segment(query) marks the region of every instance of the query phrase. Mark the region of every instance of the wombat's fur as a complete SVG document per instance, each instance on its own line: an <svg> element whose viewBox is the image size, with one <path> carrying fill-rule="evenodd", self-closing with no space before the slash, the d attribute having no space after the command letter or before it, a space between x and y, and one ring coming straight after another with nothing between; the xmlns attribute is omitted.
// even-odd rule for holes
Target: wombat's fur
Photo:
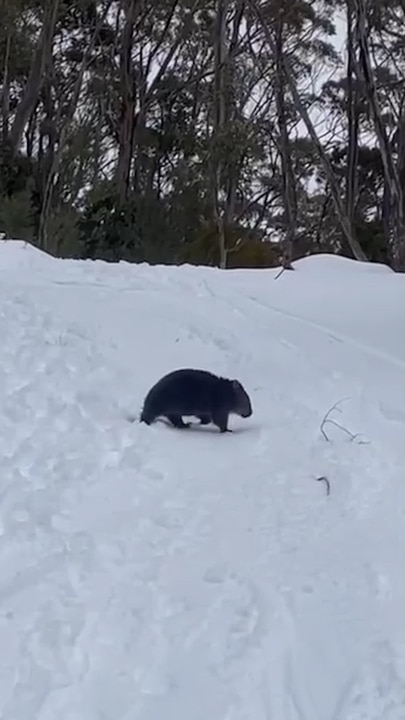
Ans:
<svg viewBox="0 0 405 720"><path fill-rule="evenodd" d="M237 414L245 418L252 416L252 405L248 395L239 381L218 377L208 371L192 369L179 369L164 376L152 387L146 396L140 420L148 425L154 422L159 416L164 416L177 428L184 428L189 427L190 423L184 423L182 416L194 416L200 419L201 424L215 423L222 433L230 431L227 426L229 414Z"/></svg>

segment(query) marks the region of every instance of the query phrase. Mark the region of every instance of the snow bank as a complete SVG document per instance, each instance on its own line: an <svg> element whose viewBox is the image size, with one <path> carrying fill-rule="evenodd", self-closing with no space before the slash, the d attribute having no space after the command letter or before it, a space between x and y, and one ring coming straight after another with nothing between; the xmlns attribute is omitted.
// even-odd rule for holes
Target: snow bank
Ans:
<svg viewBox="0 0 405 720"><path fill-rule="evenodd" d="M0 441L1 471L0 544L0 718L16 720L352 720L400 720L405 717L405 574L405 488L403 477L405 336L404 332L405 278L385 268L322 255L297 262L295 272L249 271L65 261L49 258L24 243L0 242ZM128 414L138 414L146 391L165 371L189 365L240 378L251 395L255 415L250 419L232 418L234 433L223 436L213 427L177 431L159 423L150 427L128 422ZM320 428L329 407L342 400L326 425Z"/></svg>

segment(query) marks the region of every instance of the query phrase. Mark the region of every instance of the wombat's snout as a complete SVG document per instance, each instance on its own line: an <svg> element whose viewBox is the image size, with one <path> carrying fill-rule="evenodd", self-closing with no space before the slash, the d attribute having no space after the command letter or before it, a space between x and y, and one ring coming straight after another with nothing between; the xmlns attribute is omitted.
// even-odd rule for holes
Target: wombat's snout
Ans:
<svg viewBox="0 0 405 720"><path fill-rule="evenodd" d="M240 408L240 413L241 417L246 418L251 416L253 412L252 405L249 397L245 391L243 389L243 394L241 399Z"/></svg>

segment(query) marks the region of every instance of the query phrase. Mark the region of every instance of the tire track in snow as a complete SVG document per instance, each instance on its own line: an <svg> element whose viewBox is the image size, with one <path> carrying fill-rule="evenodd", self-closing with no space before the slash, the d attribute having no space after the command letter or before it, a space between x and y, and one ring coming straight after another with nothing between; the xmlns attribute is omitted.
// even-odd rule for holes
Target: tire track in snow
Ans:
<svg viewBox="0 0 405 720"><path fill-rule="evenodd" d="M336 389L337 385L342 385L342 396L350 395L351 400L363 405L367 402L369 407L366 413L367 418L373 418L376 425L384 426L388 420L391 426L390 433L395 433L399 435L405 422L405 414L399 410L397 404L398 391L402 391L405 403L405 386L402 380L405 368L405 361L395 357L378 349L355 340L349 336L326 327L321 324L302 317L262 301L246 292L243 296L252 306L291 322L302 328L309 327L331 341L339 343L344 347L355 349L360 353L360 357L369 358L373 357L381 363L383 368L390 365L400 371L398 375L398 389L391 398L385 393L382 398L380 391L383 385L371 385L364 376L365 367L363 363L355 369L352 364L349 375L342 370L337 359L337 369L333 368L333 353L328 349L329 364L321 357L317 357L310 349L302 347L302 341L298 338L295 343L278 336L270 354L277 358L276 345L285 347L290 353L294 352L297 356L301 373L303 364L308 365L309 370L318 366L324 380L329 376L330 380L329 384L330 390L329 395L331 404L336 400ZM239 296L231 292L229 297L222 297L232 308L241 306ZM248 321L248 314L245 308L241 313ZM260 327L256 313L255 330ZM392 429L393 424L397 425L398 429ZM269 324L263 323L263 329ZM381 437L377 430L377 438ZM314 392L315 397L320 393ZM338 353L337 358L341 359ZM356 378L357 374L360 383Z"/></svg>
<svg viewBox="0 0 405 720"><path fill-rule="evenodd" d="M244 295L244 298L266 310L270 311L292 321L305 326L310 327L326 335L332 339L341 342L354 348L376 359L395 366L403 371L405 368L405 361L395 357L374 347L355 340L349 336L326 327L319 323L297 315L289 311L282 309L270 304L265 303L250 295Z"/></svg>

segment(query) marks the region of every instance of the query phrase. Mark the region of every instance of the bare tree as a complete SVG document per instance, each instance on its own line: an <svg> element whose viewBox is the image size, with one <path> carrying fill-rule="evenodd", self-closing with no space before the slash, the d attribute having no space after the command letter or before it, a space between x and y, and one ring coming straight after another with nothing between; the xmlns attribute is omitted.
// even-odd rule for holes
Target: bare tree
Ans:
<svg viewBox="0 0 405 720"><path fill-rule="evenodd" d="M275 23L275 39L274 44L275 52L276 74L275 82L276 86L276 107L279 136L279 146L281 159L284 214L286 225L286 233L283 252L283 269L293 269L291 265L295 240L297 221L297 206L296 187L291 158L291 147L287 124L285 89L286 85L285 78L283 58L285 52L284 43L284 29L282 9Z"/></svg>
<svg viewBox="0 0 405 720"><path fill-rule="evenodd" d="M132 161L135 121L135 81L132 57L132 50L135 20L141 4L141 0L122 0L125 18L120 49L120 72L121 94L121 114L119 124L119 145L117 171L117 186L120 203L123 204L128 195Z"/></svg>
<svg viewBox="0 0 405 720"><path fill-rule="evenodd" d="M221 211L220 195L221 191L221 180L223 169L222 153L220 149L220 141L225 131L227 118L226 113L226 55L227 51L226 44L226 20L228 0L217 0L216 9L214 48L214 87L213 110L214 116L213 135L215 151L211 160L213 171L213 204L218 236L220 256L220 267L225 268L227 259L224 216Z"/></svg>
<svg viewBox="0 0 405 720"><path fill-rule="evenodd" d="M95 43L109 10L113 0L108 0L96 24L93 34L84 54L65 116L63 118L61 126L59 130L59 139L57 151L53 154L51 166L46 181L46 186L41 208L38 232L38 244L40 248L49 251L48 234L48 226L55 180L59 167L62 155L65 149L66 141L71 123L78 105L83 83L84 75L89 63Z"/></svg>
<svg viewBox="0 0 405 720"><path fill-rule="evenodd" d="M393 231L393 245L392 252L395 269L405 271L405 245L404 200L403 188L400 179L399 173L395 163L391 146L383 121L371 64L368 37L367 9L365 0L353 0L356 16L356 31L359 47L359 60L355 65L357 76L363 83L364 91L368 101L381 154L384 171L384 175L386 190L386 198L393 211L394 217L391 227ZM405 147L404 137L405 123L401 120L399 128L399 135L398 148L400 153L404 153ZM404 156L399 158L400 165L404 166Z"/></svg>
<svg viewBox="0 0 405 720"><path fill-rule="evenodd" d="M219 246L219 265L224 269L227 265L228 253L235 249L229 247L227 237L235 218L236 204L236 197L240 168L243 161L243 152L238 135L238 128L234 111L235 58L239 48L240 38L240 30L245 8L245 0L239 0L234 11L230 41L227 37L227 17L230 4L229 0L217 0L216 11L214 44L213 109L213 126L211 152L212 184L213 208Z"/></svg>
<svg viewBox="0 0 405 720"><path fill-rule="evenodd" d="M137 99L138 103L135 121L133 141L134 158L133 181L132 185L135 190L140 189L140 181L144 174L146 164L143 149L143 144L148 116L150 110L159 93L159 87L165 75L175 60L185 41L191 33L194 15L203 0L195 0L187 13L181 29L177 28L177 35L172 43L168 43L172 26L176 18L176 12L179 7L179 0L172 0L167 5L166 14L160 34L151 42L140 41L138 48L138 59L136 65L136 75L138 95ZM152 2L140 19L140 23L145 20L148 14L154 12L154 6ZM152 80L150 75L154 65L158 68Z"/></svg>
<svg viewBox="0 0 405 720"><path fill-rule="evenodd" d="M45 7L44 18L42 27L24 93L16 109L9 137L12 149L16 152L24 131L24 128L38 100L38 96L43 82L45 66L52 52L52 45L59 8L59 0L48 0Z"/></svg>
<svg viewBox="0 0 405 720"><path fill-rule="evenodd" d="M358 92L355 70L356 60L356 53L354 31L354 10L352 0L347 0L346 14L347 20L347 50L348 54L347 71L347 110L348 132L348 144L346 178L346 211L349 222L353 232L354 224L354 214L357 191L357 175L358 153L359 129Z"/></svg>
<svg viewBox="0 0 405 720"><path fill-rule="evenodd" d="M341 226L355 259L362 261L367 261L367 257L355 235L350 223L341 198L338 184L329 160L317 134L306 107L302 101L287 57L284 54L282 61L284 69L284 73L296 108L307 128L309 134L318 154L326 175L335 209ZM248 0L261 25L265 37L274 56L277 54L275 44L271 33L261 13L257 0Z"/></svg>

